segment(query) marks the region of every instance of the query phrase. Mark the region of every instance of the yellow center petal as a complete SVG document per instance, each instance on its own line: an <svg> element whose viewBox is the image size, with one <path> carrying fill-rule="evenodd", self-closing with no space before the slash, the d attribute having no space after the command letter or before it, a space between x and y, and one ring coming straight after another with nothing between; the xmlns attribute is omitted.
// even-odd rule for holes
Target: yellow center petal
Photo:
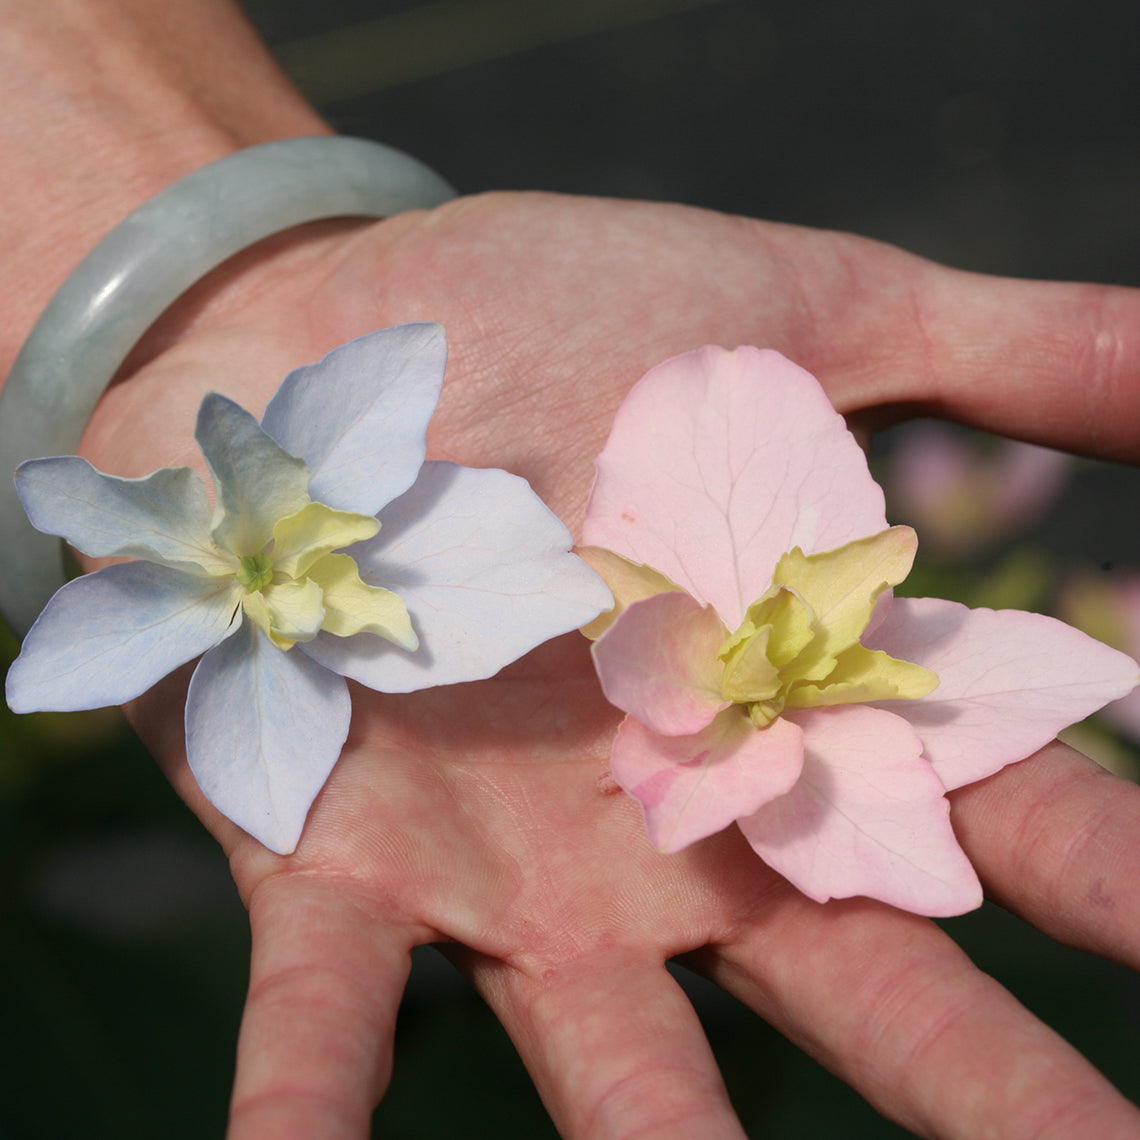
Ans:
<svg viewBox="0 0 1140 1140"><path fill-rule="evenodd" d="M936 673L922 666L892 657L882 651L870 650L857 644L840 653L835 668L827 678L817 684L793 683L786 694L785 708L802 708L866 702L891 699L915 699L928 695L940 683Z"/></svg>
<svg viewBox="0 0 1140 1140"><path fill-rule="evenodd" d="M360 633L374 634L412 651L419 645L404 603L394 592L362 582L356 563L350 556L331 552L375 536L381 527L374 517L336 510L318 502L310 502L296 512L279 520L273 528L273 540L262 552L244 557L234 576L244 589L242 604L244 613L282 650L291 649L296 642L312 640L321 631L345 638Z"/></svg>
<svg viewBox="0 0 1140 1140"><path fill-rule="evenodd" d="M392 591L365 583L360 578L357 566L352 558L343 554L329 554L311 566L308 572L309 580L318 585L323 593L325 612L323 629L335 635L345 637L364 632L376 634L408 650L415 650L419 645L404 602Z"/></svg>
<svg viewBox="0 0 1140 1140"><path fill-rule="evenodd" d="M310 502L297 512L278 521L273 530L274 539L272 551L274 571L292 578L304 577L313 563L331 552L375 536L381 528L378 520L373 517L333 509L320 502Z"/></svg>
<svg viewBox="0 0 1140 1140"><path fill-rule="evenodd" d="M743 624L725 640L718 657L725 663L721 686L724 699L743 705L759 728L771 722L785 708L804 708L890 699L915 699L936 689L939 678L930 670L863 647L859 642L883 593L907 577L918 545L912 529L896 527L830 551L808 556L798 547L779 560L770 590L748 609Z"/></svg>
<svg viewBox="0 0 1140 1140"><path fill-rule="evenodd" d="M773 577L775 586L784 586L796 593L812 611L815 636L812 645L813 656L833 658L844 649L856 643L869 622L879 598L886 590L902 582L909 573L917 550L917 538L912 528L898 526L832 550L807 556L797 547L780 559Z"/></svg>

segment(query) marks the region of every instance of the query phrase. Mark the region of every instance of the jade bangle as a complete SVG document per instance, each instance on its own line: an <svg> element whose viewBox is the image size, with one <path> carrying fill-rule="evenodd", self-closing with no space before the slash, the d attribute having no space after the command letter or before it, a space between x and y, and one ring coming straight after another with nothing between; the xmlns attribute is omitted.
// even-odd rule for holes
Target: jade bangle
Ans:
<svg viewBox="0 0 1140 1140"><path fill-rule="evenodd" d="M400 151L362 139L330 136L282 140L240 151L193 172L150 199L111 231L79 264L52 299L25 342L0 396L0 470L11 471L26 458L73 453L97 402L131 349L157 317L182 293L225 260L266 237L302 223L341 216L385 217L413 208L430 208L454 197L454 190L430 169ZM0 610L17 634L23 634L64 579L61 540L35 531L27 521L10 479L0 480Z"/></svg>

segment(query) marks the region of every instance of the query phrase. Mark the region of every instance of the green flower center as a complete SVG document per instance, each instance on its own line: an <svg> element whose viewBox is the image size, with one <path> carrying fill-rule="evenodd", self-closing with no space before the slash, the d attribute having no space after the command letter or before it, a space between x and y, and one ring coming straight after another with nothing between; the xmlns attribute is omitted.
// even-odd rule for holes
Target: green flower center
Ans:
<svg viewBox="0 0 1140 1140"><path fill-rule="evenodd" d="M271 560L267 554L262 553L242 557L236 576L238 581L246 590L253 592L260 591L272 581L273 573Z"/></svg>

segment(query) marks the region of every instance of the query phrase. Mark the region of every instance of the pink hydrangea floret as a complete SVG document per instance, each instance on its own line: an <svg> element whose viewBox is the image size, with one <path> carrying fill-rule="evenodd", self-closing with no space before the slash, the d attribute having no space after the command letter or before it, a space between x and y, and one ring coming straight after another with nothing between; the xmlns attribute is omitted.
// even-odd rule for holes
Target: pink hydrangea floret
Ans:
<svg viewBox="0 0 1140 1140"><path fill-rule="evenodd" d="M606 697L628 714L614 741L611 764L617 783L642 803L650 841L672 853L736 823L760 858L816 901L865 895L917 913L944 917L979 906L982 888L952 829L947 792L1030 756L1065 727L1133 689L1140 677L1135 661L1055 619L1022 611L974 609L940 599L894 597L914 555L914 531L887 525L883 494L869 474L864 453L814 377L773 350L705 348L669 360L650 371L626 397L601 456L584 526L584 554L607 579L618 603L593 649Z"/></svg>

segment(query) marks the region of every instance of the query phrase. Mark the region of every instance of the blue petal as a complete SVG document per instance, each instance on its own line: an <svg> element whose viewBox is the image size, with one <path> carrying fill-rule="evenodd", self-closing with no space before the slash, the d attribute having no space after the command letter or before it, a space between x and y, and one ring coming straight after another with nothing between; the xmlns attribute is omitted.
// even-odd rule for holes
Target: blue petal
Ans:
<svg viewBox="0 0 1140 1140"><path fill-rule="evenodd" d="M144 478L130 479L104 474L78 456L63 456L27 461L16 470L16 490L32 524L45 533L58 535L83 552L94 557L113 556L137 557L194 572L196 568L222 573L228 568L211 541L212 511L202 479L189 467L161 469Z"/></svg>
<svg viewBox="0 0 1140 1140"><path fill-rule="evenodd" d="M346 682L295 651L280 651L249 621L239 631L205 656L191 679L186 714L187 754L190 767L204 794L219 810L270 849L285 855L295 850L308 810L334 766L348 733L351 708Z"/></svg>
<svg viewBox="0 0 1140 1140"><path fill-rule="evenodd" d="M278 520L299 510L309 501L309 472L303 461L286 452L262 429L253 416L227 397L211 392L206 395L199 410L196 437L213 475L219 506L225 514L214 531L214 539L221 546L239 556L259 553L271 538L273 529Z"/></svg>
<svg viewBox="0 0 1140 1140"><path fill-rule="evenodd" d="M9 670L6 684L8 704L16 712L80 710L119 704L137 697L174 669L216 645L232 630L236 603L233 580L222 583L142 561L112 566L68 583L56 593L25 638L20 655Z"/></svg>
<svg viewBox="0 0 1140 1140"><path fill-rule="evenodd" d="M377 537L350 549L366 581L394 590L406 603L421 644L417 651L405 651L364 633L343 639L322 633L302 649L327 667L380 691L399 692L488 677L544 641L582 626L613 604L610 592L594 571L569 551L573 540L565 527L521 478L499 470L477 470L446 463L428 462L412 489L381 513L382 529Z"/></svg>
<svg viewBox="0 0 1140 1140"><path fill-rule="evenodd" d="M290 373L266 409L261 425L287 452L303 457L312 472L312 497L339 509L373 515L412 485L426 455L426 429L438 401L446 362L446 337L442 326L434 323L405 324L361 337L332 351L323 360Z"/></svg>

